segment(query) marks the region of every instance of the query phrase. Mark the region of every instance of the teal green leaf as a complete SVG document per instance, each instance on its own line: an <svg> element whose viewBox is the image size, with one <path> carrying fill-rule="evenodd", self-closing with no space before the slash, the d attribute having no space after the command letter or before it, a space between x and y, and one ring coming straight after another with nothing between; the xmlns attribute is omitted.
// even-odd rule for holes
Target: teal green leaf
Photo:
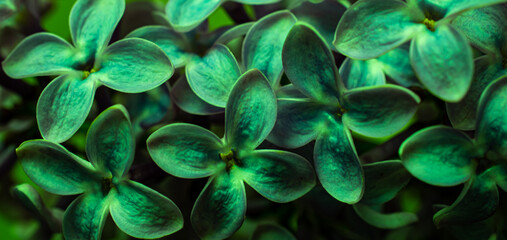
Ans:
<svg viewBox="0 0 507 240"><path fill-rule="evenodd" d="M224 108L217 107L210 104L204 101L195 94L190 87L187 80L185 75L182 75L176 82L171 90L170 94L176 105L184 111L191 114L200 115L211 115L225 112L224 111Z"/></svg>
<svg viewBox="0 0 507 240"><path fill-rule="evenodd" d="M279 12L272 13L258 20L250 29L245 38L243 43L242 54L243 63L246 69L250 69L257 68L264 74L272 85L277 85L280 80L283 71L282 58L282 49L288 33L297 20L293 14L287 11L277 11Z"/></svg>
<svg viewBox="0 0 507 240"><path fill-rule="evenodd" d="M447 18L450 16L455 16L459 15L464 12L475 9L489 6L501 3L505 3L507 1L503 0L455 0L451 1L446 1L448 2L447 11L445 17Z"/></svg>
<svg viewBox="0 0 507 240"><path fill-rule="evenodd" d="M126 36L128 38L140 38L148 40L154 43L162 49L166 53L174 67L177 68L184 66L190 60L193 55L192 53L192 49L185 35L181 33L175 31L163 26L146 26L135 30Z"/></svg>
<svg viewBox="0 0 507 240"><path fill-rule="evenodd" d="M73 41L76 47L86 52L86 55L90 57L94 57L106 47L112 36L113 32L120 20L125 9L125 0L78 0L75 5L74 5L70 14L70 29Z"/></svg>
<svg viewBox="0 0 507 240"><path fill-rule="evenodd" d="M507 165L505 164L500 164L493 167L493 173L495 177L497 184L503 191L507 192Z"/></svg>
<svg viewBox="0 0 507 240"><path fill-rule="evenodd" d="M282 203L292 201L299 198L311 190L315 185L315 175L311 164L304 158L296 154L289 152L277 150L257 150L241 158L241 164L238 164L238 169L241 171L237 174L242 177L245 182L266 198L272 201Z"/></svg>
<svg viewBox="0 0 507 240"><path fill-rule="evenodd" d="M244 4L253 5L269 4L279 2L283 0L233 0L236 2Z"/></svg>
<svg viewBox="0 0 507 240"><path fill-rule="evenodd" d="M499 154L501 159L507 159L507 115L505 111L507 108L507 75L491 82L481 96L479 103L477 116L479 116L477 121L476 134L476 140L478 145L485 150L489 150Z"/></svg>
<svg viewBox="0 0 507 240"><path fill-rule="evenodd" d="M117 189L115 196L111 198L110 209L111 216L118 227L123 231L129 235L137 238L150 239L159 238L173 233L179 230L183 227L183 219L182 214L176 205L168 198L152 189L133 181L126 181L116 185Z"/></svg>
<svg viewBox="0 0 507 240"><path fill-rule="evenodd" d="M434 126L423 129L417 132L404 141L400 148L399 153L404 165L411 174L415 177L426 183L439 186L454 186L467 181L474 173L475 169L475 165L471 160L478 156L472 141L466 134L448 127L440 126Z"/></svg>
<svg viewBox="0 0 507 240"><path fill-rule="evenodd" d="M77 51L67 42L63 39L55 35L48 33L36 33L26 38L18 44L16 48L12 51L2 63L2 67L7 75L13 78L23 78L37 76L60 75L72 71L74 66L76 63L74 56Z"/></svg>
<svg viewBox="0 0 507 240"><path fill-rule="evenodd" d="M374 210L374 209L367 205L361 203L353 205L355 211L363 220L369 224L378 228L387 229L394 229L406 226L415 222L418 220L417 216L413 213L408 212L384 213L379 212Z"/></svg>
<svg viewBox="0 0 507 240"><path fill-rule="evenodd" d="M483 51L497 54L501 49L503 44L506 40L505 32L507 32L507 13L507 7L503 3L498 5L475 9L473 10L464 12L460 14L452 21L452 25L463 34L467 37L471 44Z"/></svg>
<svg viewBox="0 0 507 240"><path fill-rule="evenodd" d="M343 122L347 127L353 131L369 137L379 137L388 136L395 133L404 127L408 123L415 113L420 100L418 96L409 90L396 85L387 84L382 86L362 87L346 91L343 95L344 101L342 105L346 110L343 116Z"/></svg>
<svg viewBox="0 0 507 240"><path fill-rule="evenodd" d="M390 77L396 82L405 87L409 87L416 86L420 87L422 86L417 78L411 63L409 54L410 44L406 42L406 44L392 50L381 56L376 59L382 64L382 68L385 74Z"/></svg>
<svg viewBox="0 0 507 240"><path fill-rule="evenodd" d="M334 119L332 115L328 115L327 125L327 129L323 129L317 138L314 149L314 162L317 175L324 189L332 196L338 200L350 204L356 203L361 199L364 192L364 174L361 166L349 131L340 120Z"/></svg>
<svg viewBox="0 0 507 240"><path fill-rule="evenodd" d="M16 7L12 1L8 0L0 0L0 21L2 21L9 18L11 16L16 12Z"/></svg>
<svg viewBox="0 0 507 240"><path fill-rule="evenodd" d="M166 14L171 25L176 31L181 32L187 32L197 27L201 23L218 8L223 0L172 0L167 3L166 8Z"/></svg>
<svg viewBox="0 0 507 240"><path fill-rule="evenodd" d="M100 194L85 194L80 196L72 202L66 210L63 219L63 234L66 239L84 239L97 240L101 239L102 232L108 213L110 200L107 197Z"/></svg>
<svg viewBox="0 0 507 240"><path fill-rule="evenodd" d="M334 38L335 31L339 21L346 9L342 4L337 1L333 0L325 0L318 3L314 3L310 1L305 1L295 8L291 10L298 20L299 21L307 23L315 28L317 31L323 37L330 48L334 48L332 42Z"/></svg>
<svg viewBox="0 0 507 240"><path fill-rule="evenodd" d="M296 240L296 239L293 234L286 229L278 225L270 224L262 224L257 227L254 232L251 238L251 240Z"/></svg>
<svg viewBox="0 0 507 240"><path fill-rule="evenodd" d="M134 158L135 142L133 131L130 121L129 115L126 109L121 105L115 105L103 111L92 123L87 133L86 146L86 151L89 161L93 164L95 168L103 171L112 173L113 176L120 178L126 174L132 163Z"/></svg>
<svg viewBox="0 0 507 240"><path fill-rule="evenodd" d="M90 188L90 185L96 178L93 167L89 162L84 160L69 152L59 144L44 140L32 140L22 143L16 150L17 156L21 162L23 169L30 179L45 190L52 193L62 195L70 195L82 193Z"/></svg>
<svg viewBox="0 0 507 240"><path fill-rule="evenodd" d="M357 60L346 58L340 67L339 72L342 80L344 84L347 89L351 89L359 87L372 86L382 85L386 83L385 75L382 68L382 64L375 59L365 60Z"/></svg>
<svg viewBox="0 0 507 240"><path fill-rule="evenodd" d="M240 24L233 27L224 32L215 42L215 44L223 44L225 45L232 41L232 40L245 36L248 32L255 22L248 22L246 23Z"/></svg>
<svg viewBox="0 0 507 240"><path fill-rule="evenodd" d="M243 182L231 174L223 172L210 178L204 189L200 194L192 210L191 217L192 226L199 237L203 239L224 239L232 235L242 225L246 210L246 199L245 190Z"/></svg>
<svg viewBox="0 0 507 240"><path fill-rule="evenodd" d="M258 69L253 69L243 74L233 87L225 111L225 142L234 149L238 150L245 149L254 149L266 138L271 131L275 123L277 111L276 98L274 93L266 77Z"/></svg>
<svg viewBox="0 0 507 240"><path fill-rule="evenodd" d="M325 112L326 106L312 101L308 99L278 99L278 104L277 119L274 127L268 138L269 141L279 146L286 148L296 148L305 145L316 138L321 128L325 127L325 123L327 116Z"/></svg>
<svg viewBox="0 0 507 240"><path fill-rule="evenodd" d="M85 120L92 106L96 87L95 81L89 78L84 80L75 72L70 74L61 76L53 80L42 92L37 103L37 121L41 134L45 139L60 143L69 139L81 126Z"/></svg>
<svg viewBox="0 0 507 240"><path fill-rule="evenodd" d="M452 205L441 210L434 215L433 220L436 226L440 227L453 224L462 224L476 222L483 220L493 215L497 208L499 203L499 199L498 190L494 178L490 175L494 172L489 171L490 169L477 176L470 179L465 185L461 193Z"/></svg>
<svg viewBox="0 0 507 240"><path fill-rule="evenodd" d="M507 75L507 69L503 68L500 62L486 55L475 59L474 76L470 89L464 98L460 101L456 103L446 103L447 114L454 128L462 130L475 130L476 125L478 101L485 88L494 80L503 75Z"/></svg>
<svg viewBox="0 0 507 240"><path fill-rule="evenodd" d="M456 102L461 100L465 96L469 89L472 81L473 73L473 57L472 50L464 36L451 26L447 25L442 25L435 28L434 32L427 30L417 35L411 43L410 50L410 58L415 71L421 82L431 93L445 101L450 102Z"/></svg>
<svg viewBox="0 0 507 240"><path fill-rule="evenodd" d="M289 32L282 51L283 66L289 79L295 87L307 96L317 100L326 102L336 98L338 93L336 81L338 71L337 71L331 51L322 38L312 27L303 23L297 23Z"/></svg>
<svg viewBox="0 0 507 240"><path fill-rule="evenodd" d="M410 173L406 170L401 161L397 160L390 160L368 164L363 165L365 180L365 191L362 199L360 203L371 205L383 204L393 199L401 189L407 185L411 178Z"/></svg>
<svg viewBox="0 0 507 240"><path fill-rule="evenodd" d="M224 108L225 107L231 90L241 73L239 66L234 56L225 45L218 44L212 47L205 56L201 58L197 57L188 63L186 67L186 76L190 86L197 96L198 96L206 102L212 105Z"/></svg>
<svg viewBox="0 0 507 240"><path fill-rule="evenodd" d="M404 2L397 0L372 0L368 1L359 1L349 7L341 19L337 27L335 38L333 43L339 52L353 59L368 59L378 57L408 41L419 32L425 29L425 25L416 23L424 21L424 16L422 12L414 11Z"/></svg>
<svg viewBox="0 0 507 240"><path fill-rule="evenodd" d="M199 178L209 176L215 173L219 170L223 163L220 158L220 151L222 148L222 142L216 135L208 130L198 126L184 123L174 123L161 128L150 135L147 141L148 152L151 156L157 165L165 171L175 176L185 178Z"/></svg>
<svg viewBox="0 0 507 240"><path fill-rule="evenodd" d="M150 90L160 85L169 79L174 74L174 68L167 55L158 46L151 42L140 38L128 38L116 42L106 49L100 58L101 64L100 68L97 72L92 74L96 76L101 83L111 88L122 92L131 93L137 93Z"/></svg>
<svg viewBox="0 0 507 240"><path fill-rule="evenodd" d="M275 91L275 93L278 99L285 98L306 98L306 96L299 91L293 84L289 84L278 88Z"/></svg>

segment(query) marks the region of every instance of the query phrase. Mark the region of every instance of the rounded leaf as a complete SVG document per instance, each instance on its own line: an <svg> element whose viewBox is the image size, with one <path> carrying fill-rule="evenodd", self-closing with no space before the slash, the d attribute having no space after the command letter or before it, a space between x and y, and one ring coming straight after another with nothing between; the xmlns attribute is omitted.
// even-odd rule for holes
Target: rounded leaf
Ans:
<svg viewBox="0 0 507 240"><path fill-rule="evenodd" d="M75 199L67 208L63 217L63 234L66 239L84 239L97 240L101 239L102 231L108 214L109 204L109 199L98 192L97 194L84 194Z"/></svg>
<svg viewBox="0 0 507 240"><path fill-rule="evenodd" d="M390 160L368 164L363 165L365 177L365 192L361 201L362 204L377 205L385 203L393 199L402 188L406 186L411 178L410 173L406 170L401 161L397 160Z"/></svg>
<svg viewBox="0 0 507 240"><path fill-rule="evenodd" d="M382 69L382 65L375 59L367 60L357 60L346 58L340 67L339 72L344 85L347 89L351 89L359 87L372 86L382 85L386 83L385 75Z"/></svg>
<svg viewBox="0 0 507 240"><path fill-rule="evenodd" d="M353 205L354 210L363 220L369 224L378 228L385 229L394 229L406 226L415 222L418 220L417 216L413 213L408 212L384 213L379 212L374 210L374 209L367 205L361 203Z"/></svg>
<svg viewBox="0 0 507 240"><path fill-rule="evenodd" d="M187 32L195 28L200 24L220 6L222 0L172 0L167 3L166 8L166 14L169 22L174 29L179 32Z"/></svg>
<svg viewBox="0 0 507 240"><path fill-rule="evenodd" d="M217 107L210 104L206 102L197 96L192 90L189 85L185 75L182 75L176 82L171 90L170 94L172 98L176 105L184 111L191 114L200 115L210 115L222 113L224 112L224 108Z"/></svg>

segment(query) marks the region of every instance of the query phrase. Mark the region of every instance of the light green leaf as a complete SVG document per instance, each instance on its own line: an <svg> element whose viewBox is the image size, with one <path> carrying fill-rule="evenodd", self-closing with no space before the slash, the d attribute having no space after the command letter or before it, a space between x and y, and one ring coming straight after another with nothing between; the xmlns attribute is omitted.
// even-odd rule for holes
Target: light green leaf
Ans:
<svg viewBox="0 0 507 240"><path fill-rule="evenodd" d="M269 83L263 74L258 69L254 69L243 74L233 87L226 107L225 116L225 141L227 145L237 150L255 149L268 135L271 131L275 123L277 108L275 95Z"/></svg>
<svg viewBox="0 0 507 240"><path fill-rule="evenodd" d="M2 21L9 18L10 17L16 12L16 7L12 1L8 0L0 0L0 21Z"/></svg>
<svg viewBox="0 0 507 240"><path fill-rule="evenodd" d="M413 86L422 87L415 73L410 61L409 52L410 44L406 43L399 47L392 50L381 56L377 58L377 61L381 63L383 71L386 75L390 77L396 82L405 87L411 87Z"/></svg>
<svg viewBox="0 0 507 240"><path fill-rule="evenodd" d="M328 114L327 129L323 129L317 138L314 149L314 162L317 175L324 189L332 196L338 200L350 204L357 203L362 197L364 190L364 173L359 161L349 130L345 127L341 121L336 119L332 116Z"/></svg>
<svg viewBox="0 0 507 240"><path fill-rule="evenodd" d="M184 123L175 123L163 127L151 134L147 141L148 152L159 167L170 174L178 177L187 178L199 178L209 176L215 173L219 170L224 167L220 157L220 151L223 147L220 139L213 133L208 130L198 126Z"/></svg>
<svg viewBox="0 0 507 240"><path fill-rule="evenodd" d="M372 86L382 85L386 83L385 75L382 69L382 65L375 59L367 60L357 60L346 58L340 67L339 72L345 87L348 89L351 89L359 87Z"/></svg>
<svg viewBox="0 0 507 240"><path fill-rule="evenodd" d="M210 178L204 189L200 194L192 210L191 217L192 225L198 236L204 239L224 239L232 235L242 224L245 217L246 207L246 199L245 190L243 182L231 174L223 172Z"/></svg>
<svg viewBox="0 0 507 240"><path fill-rule="evenodd" d="M427 29L416 36L411 43L410 50L410 58L415 71L421 82L431 93L445 101L450 102L456 102L461 100L465 96L469 89L472 81L473 73L473 57L472 50L464 36L457 31L451 26L447 25L437 26L434 32Z"/></svg>
<svg viewBox="0 0 507 240"><path fill-rule="evenodd" d="M78 51L71 45L63 39L55 35L48 33L36 33L26 38L18 44L2 63L2 67L7 75L13 78L23 78L37 76L43 76L60 75L72 71L78 61L74 56Z"/></svg>
<svg viewBox="0 0 507 240"><path fill-rule="evenodd" d="M86 151L89 161L93 164L95 168L103 171L112 173L113 176L120 178L126 174L132 163L134 158L135 142L133 131L130 121L129 115L126 109L121 105L114 105L101 113L92 123L87 133L86 146Z"/></svg>
<svg viewBox="0 0 507 240"><path fill-rule="evenodd" d="M468 180L474 173L475 169L475 165L472 159L479 156L472 141L468 136L463 133L448 127L440 126L434 126L423 129L417 132L404 141L400 148L399 153L404 165L411 174L415 177L426 183L439 186L454 186L462 183Z"/></svg>
<svg viewBox="0 0 507 240"><path fill-rule="evenodd" d="M461 193L452 205L441 210L434 215L433 220L436 226L440 227L453 224L462 224L476 222L483 220L493 215L497 208L499 203L499 199L498 190L494 178L490 175L494 173L487 170L478 176L471 179L465 185Z"/></svg>
<svg viewBox="0 0 507 240"><path fill-rule="evenodd" d="M262 224L257 227L254 232L251 238L251 240L296 240L296 238L286 229L280 226L272 224Z"/></svg>
<svg viewBox="0 0 507 240"><path fill-rule="evenodd" d="M188 63L186 67L186 75L189 85L196 94L198 96L206 102L212 105L224 108L225 107L231 90L241 73L239 66L234 56L226 46L220 44L212 47L205 56L201 58L197 57Z"/></svg>
<svg viewBox="0 0 507 240"><path fill-rule="evenodd" d="M341 19L337 27L335 38L333 43L339 52L351 58L358 59L368 59L377 57L402 44L410 40L417 33L425 29L425 25L417 23L424 21L424 15L419 11L415 11L409 7L406 3L398 0L371 0L369 1L359 1L349 7Z"/></svg>
<svg viewBox="0 0 507 240"><path fill-rule="evenodd" d="M17 156L21 162L23 169L30 179L45 190L52 193L62 195L70 195L82 193L90 188L90 184L92 184L97 177L92 166L89 162L78 157L68 151L60 145L46 140L31 140L23 143L16 149Z"/></svg>
<svg viewBox="0 0 507 240"><path fill-rule="evenodd" d="M188 40L184 34L175 31L163 26L146 26L135 30L127 35L126 38L140 38L148 40L154 43L162 49L166 53L174 67L177 68L184 66L191 59L194 54L192 52L192 48L188 42Z"/></svg>
<svg viewBox="0 0 507 240"><path fill-rule="evenodd" d="M182 75L176 82L171 90L170 94L176 105L184 111L191 114L200 115L211 115L225 112L224 111L224 108L217 107L210 104L204 101L195 94L190 87L187 80L185 75Z"/></svg>
<svg viewBox="0 0 507 240"><path fill-rule="evenodd" d="M503 3L507 2L507 1L503 0L454 0L452 1L448 1L449 3L447 7L447 11L445 17L448 18L451 16L456 16L464 12L474 9L481 8L501 3Z"/></svg>
<svg viewBox="0 0 507 240"><path fill-rule="evenodd" d="M109 204L109 199L98 192L97 194L85 194L80 196L71 203L65 212L63 219L63 234L66 239L84 239L97 240L101 239L102 231L108 214Z"/></svg>
<svg viewBox="0 0 507 240"><path fill-rule="evenodd" d="M293 14L287 11L279 11L265 16L256 22L250 29L245 38L243 43L242 54L243 63L246 69L250 69L257 68L264 74L273 86L277 85L280 80L283 71L282 58L282 49L288 33L297 20Z"/></svg>
<svg viewBox="0 0 507 240"><path fill-rule="evenodd" d="M85 51L87 56L93 58L105 48L109 42L114 31L122 16L125 9L125 0L78 0L74 5L70 14L70 29L73 41L76 47L81 50Z"/></svg>
<svg viewBox="0 0 507 240"><path fill-rule="evenodd" d="M42 92L37 103L37 121L41 134L45 139L60 143L69 139L81 126L85 120L92 106L96 87L94 79L84 79L77 73L70 74L61 76L53 80Z"/></svg>
<svg viewBox="0 0 507 240"><path fill-rule="evenodd" d="M353 207L355 211L363 220L369 224L378 228L387 229L394 229L402 227L413 223L418 220L417 216L413 213L408 212L404 212L388 213L389 214L381 213L376 211L372 208L367 205L363 204L354 204Z"/></svg>
<svg viewBox="0 0 507 240"><path fill-rule="evenodd" d="M110 211L112 217L117 226L123 231L129 235L137 238L150 239L159 238L173 233L179 230L183 227L183 218L182 214L176 205L168 198L152 189L133 181L126 181L116 185L117 190L115 195L111 198Z"/></svg>
<svg viewBox="0 0 507 240"><path fill-rule="evenodd" d="M490 83L481 96L479 103L477 115L479 116L477 121L476 134L476 144L486 151L489 150L497 154L500 159L507 159L507 114L505 110L507 109L507 75L506 75Z"/></svg>
<svg viewBox="0 0 507 240"><path fill-rule="evenodd" d="M111 88L122 92L131 93L137 93L150 90L160 85L169 79L174 74L174 68L168 57L158 46L151 42L140 38L128 38L116 42L106 49L100 58L100 68L96 73L92 73L103 84Z"/></svg>
<svg viewBox="0 0 507 240"><path fill-rule="evenodd" d="M311 164L304 158L296 154L289 152L277 150L256 150L240 159L241 163L237 166L239 170L238 176L241 176L245 182L266 198L272 201L282 203L292 201L299 198L311 190L315 185L315 175Z"/></svg>
<svg viewBox="0 0 507 240"><path fill-rule="evenodd" d="M395 133L404 127L408 123L415 113L420 100L418 96L409 90L395 85L387 84L381 86L365 87L357 88L346 91L343 95L344 101L342 105L346 110L343 116L343 123L351 130L366 136L373 137L379 137L388 136Z"/></svg>
<svg viewBox="0 0 507 240"><path fill-rule="evenodd" d="M255 22L248 22L246 23L240 24L233 27L222 34L215 42L215 44L223 44L225 45L232 41L232 40L245 36L248 32Z"/></svg>
<svg viewBox="0 0 507 240"><path fill-rule="evenodd" d="M360 203L371 205L383 204L393 199L401 189L407 185L411 177L410 173L406 170L401 161L397 160L390 160L368 164L363 165L365 180L365 191L362 199Z"/></svg>
<svg viewBox="0 0 507 240"><path fill-rule="evenodd" d="M167 3L166 8L166 14L171 25L176 31L181 32L187 32L195 28L200 24L219 7L223 0L172 0Z"/></svg>
<svg viewBox="0 0 507 240"><path fill-rule="evenodd" d="M310 26L303 23L297 23L289 32L285 43L283 47L282 56L284 69L289 79L295 87L307 96L317 100L327 102L335 100L338 94L336 79L337 71L332 53L320 35Z"/></svg>
<svg viewBox="0 0 507 240"><path fill-rule="evenodd" d="M464 98L460 101L456 103L446 103L446 108L448 116L454 128L462 130L475 130L476 125L478 101L485 88L494 80L503 75L507 75L507 69L503 68L500 62L486 55L475 59L474 76L470 89Z"/></svg>
<svg viewBox="0 0 507 240"><path fill-rule="evenodd" d="M321 128L324 127L327 116L325 111L327 107L319 103L314 102L309 99L278 99L278 106L277 117L274 128L268 138L269 141L279 146L286 148L297 148L305 145L316 138Z"/></svg>

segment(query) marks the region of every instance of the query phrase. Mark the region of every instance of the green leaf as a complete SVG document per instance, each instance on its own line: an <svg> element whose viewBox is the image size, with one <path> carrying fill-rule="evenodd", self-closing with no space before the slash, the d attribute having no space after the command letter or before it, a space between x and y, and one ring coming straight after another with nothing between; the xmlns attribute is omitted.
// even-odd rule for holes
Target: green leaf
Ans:
<svg viewBox="0 0 507 240"><path fill-rule="evenodd" d="M504 3L507 1L503 0L453 0L448 3L447 10L445 17L448 18L451 16L455 16L467 11L479 8L481 8L497 4Z"/></svg>
<svg viewBox="0 0 507 240"><path fill-rule="evenodd" d="M410 44L406 43L399 47L392 50L381 56L377 58L377 61L381 63L383 71L388 76L401 85L405 87L410 87L415 86L420 87L422 86L419 81L415 73L410 61L409 52Z"/></svg>
<svg viewBox="0 0 507 240"><path fill-rule="evenodd" d="M456 103L446 103L446 110L453 127L462 130L475 130L476 125L478 100L486 87L494 80L503 75L507 75L507 71L503 68L500 62L486 55L475 59L474 76L470 89L464 98L460 101Z"/></svg>
<svg viewBox="0 0 507 240"><path fill-rule="evenodd" d="M477 116L479 116L477 121L476 140L478 146L487 151L488 150L492 151L499 155L500 159L507 159L507 115L505 111L507 108L507 75L506 75L491 82L480 97Z"/></svg>
<svg viewBox="0 0 507 240"><path fill-rule="evenodd" d="M174 68L167 55L158 46L151 42L140 38L128 38L116 42L107 48L102 54L100 58L101 64L100 68L97 72L91 74L96 76L100 82L109 87L118 91L129 93L137 93L150 90L160 85L169 79L174 74Z"/></svg>
<svg viewBox="0 0 507 240"><path fill-rule="evenodd" d="M166 8L166 14L171 25L176 31L181 32L187 32L195 28L200 24L219 7L223 0L172 0L167 3Z"/></svg>
<svg viewBox="0 0 507 240"><path fill-rule="evenodd" d="M225 114L225 141L227 145L237 150L255 149L268 135L271 131L275 123L277 108L275 95L269 83L263 74L258 69L253 69L242 75L233 88L227 103Z"/></svg>
<svg viewBox="0 0 507 240"><path fill-rule="evenodd" d="M467 37L471 44L485 52L490 52L496 54L500 53L503 43L507 40L504 32L507 32L507 22L504 20L507 19L507 7L503 3L498 5L475 9L473 10L464 12L460 14L452 21L452 25L463 34Z"/></svg>
<svg viewBox="0 0 507 240"><path fill-rule="evenodd" d="M355 211L363 220L369 224L378 228L387 229L394 229L402 227L413 223L418 220L417 216L413 213L407 212L403 212L389 213L387 214L378 212L369 206L364 204L354 204L353 207Z"/></svg>
<svg viewBox="0 0 507 240"><path fill-rule="evenodd" d="M246 23L240 24L233 27L224 32L216 41L215 44L223 44L225 45L232 41L232 40L245 36L248 32L255 22L248 22Z"/></svg>
<svg viewBox="0 0 507 240"><path fill-rule="evenodd" d="M295 87L307 96L317 100L327 102L337 98L338 93L336 81L337 76L337 71L332 53L320 35L310 26L303 23L298 23L289 31L282 53L283 65L286 72L287 76Z"/></svg>
<svg viewBox="0 0 507 240"><path fill-rule="evenodd" d="M423 129L417 132L404 141L400 148L399 153L404 165L411 174L415 177L426 183L439 186L454 186L467 181L474 173L475 169L475 165L471 160L478 156L472 141L466 134L448 127L440 126L434 126Z"/></svg>
<svg viewBox="0 0 507 240"><path fill-rule="evenodd" d="M223 167L223 163L220 158L220 151L222 148L222 141L213 133L208 130L198 126L184 123L174 123L161 128L150 135L147 141L148 152L159 167L172 175L183 178L199 178L209 176L215 173Z"/></svg>
<svg viewBox="0 0 507 240"><path fill-rule="evenodd" d="M494 172L493 173L498 186L504 191L507 192L507 165L505 164L499 164L493 167L492 167Z"/></svg>
<svg viewBox="0 0 507 240"><path fill-rule="evenodd" d="M243 63L246 69L250 69L257 68L264 74L273 86L277 85L280 80L283 71L282 58L282 49L288 33L297 20L293 14L287 11L279 11L265 16L256 22L250 29L245 38L243 43L242 54Z"/></svg>
<svg viewBox="0 0 507 240"><path fill-rule="evenodd" d="M254 232L250 240L296 240L296 238L286 229L280 226L272 224L262 224L257 227Z"/></svg>
<svg viewBox="0 0 507 240"><path fill-rule="evenodd" d="M81 50L85 51L86 55L93 58L103 50L108 44L112 36L113 32L120 20L125 9L125 0L78 0L73 7L70 16L70 28L73 41L76 47Z"/></svg>
<svg viewBox="0 0 507 240"><path fill-rule="evenodd" d="M244 184L234 176L226 172L222 172L210 178L204 189L200 194L192 210L191 217L192 226L199 237L203 239L224 239L232 235L242 224L245 217L246 207L246 198Z"/></svg>
<svg viewBox="0 0 507 240"><path fill-rule="evenodd" d="M314 149L314 162L317 175L324 189L332 196L338 200L350 204L357 203L362 197L364 190L364 174L357 155L349 130L345 127L341 121L336 119L332 116L328 114L327 129L323 129L317 138Z"/></svg>
<svg viewBox="0 0 507 240"><path fill-rule="evenodd" d="M109 204L109 200L107 197L100 194L85 194L80 196L72 202L66 210L63 219L63 234L66 239L84 239L97 240L101 238L103 228L108 214Z"/></svg>
<svg viewBox="0 0 507 240"><path fill-rule="evenodd" d="M8 0L0 0L0 21L2 21L9 18L11 16L16 12L16 7L12 1Z"/></svg>
<svg viewBox="0 0 507 240"><path fill-rule="evenodd" d="M494 174L487 170L478 176L470 179L465 185L461 193L452 205L441 210L434 215L433 220L436 226L439 227L456 224L462 224L476 222L483 220L493 215L497 208L499 203L499 199L498 190L494 178L489 175Z"/></svg>
<svg viewBox="0 0 507 240"><path fill-rule="evenodd" d="M310 1L305 1L295 8L291 10L296 17L297 17L298 21L307 23L315 28L321 35L325 40L327 44L330 48L334 48L332 42L334 38L335 31L339 21L346 9L344 6L337 1L333 0L325 0L318 3L314 3Z"/></svg>
<svg viewBox="0 0 507 240"><path fill-rule="evenodd" d="M146 26L135 30L127 35L126 38L140 38L148 40L154 43L162 49L166 53L174 67L177 68L184 66L193 56L192 49L185 35L177 32L166 27L162 26Z"/></svg>
<svg viewBox="0 0 507 240"><path fill-rule="evenodd" d="M224 111L224 108L217 107L210 104L204 101L195 94L190 87L187 80L185 75L182 75L176 82L171 90L170 94L176 105L184 111L191 114L200 115L211 115L225 112Z"/></svg>
<svg viewBox="0 0 507 240"><path fill-rule="evenodd" d="M31 140L23 143L16 149L17 156L21 162L23 169L30 179L45 190L52 193L62 195L70 195L82 193L89 189L91 184L97 179L96 175L92 166L89 162L82 159L71 153L59 144L44 140Z"/></svg>
<svg viewBox="0 0 507 240"><path fill-rule="evenodd" d="M96 169L106 172L110 172L115 177L120 178L126 174L132 163L134 158L135 142L133 131L130 121L129 115L126 109L121 105L115 105L103 111L91 124L87 134L86 145L86 151L89 161L93 164Z"/></svg>
<svg viewBox="0 0 507 240"><path fill-rule="evenodd" d="M411 43L410 50L410 58L415 71L421 82L431 93L445 101L450 102L456 102L461 100L469 90L473 75L473 57L472 50L464 36L457 31L452 26L446 25L435 27L435 31L426 30L417 35Z"/></svg>
<svg viewBox="0 0 507 240"><path fill-rule="evenodd" d="M37 76L41 76L60 75L72 71L77 61L74 56L77 52L77 50L65 40L55 35L48 33L36 33L22 40L1 64L6 74L12 78L23 78Z"/></svg>
<svg viewBox="0 0 507 240"><path fill-rule="evenodd" d="M390 160L368 164L363 165L365 180L365 191L362 199L360 203L371 205L377 205L385 203L393 199L401 189L407 185L411 177L410 173L406 170L401 161L397 160Z"/></svg>
<svg viewBox="0 0 507 240"><path fill-rule="evenodd" d="M95 81L91 79L84 79L75 72L70 74L61 76L53 80L42 92L37 103L37 121L41 134L45 139L60 143L69 139L81 126L85 120L92 106L96 87Z"/></svg>
<svg viewBox="0 0 507 240"><path fill-rule="evenodd" d="M408 41L425 28L424 24L417 24L424 20L424 15L418 11L414 11L404 2L397 0L372 0L368 1L359 1L349 7L341 19L337 27L335 38L333 43L339 52L353 59L368 59L377 57L395 48Z"/></svg>
<svg viewBox="0 0 507 240"><path fill-rule="evenodd" d="M287 98L306 98L306 96L299 91L293 84L288 84L286 85L285 85L276 89L275 88L275 93L278 99Z"/></svg>
<svg viewBox="0 0 507 240"><path fill-rule="evenodd" d="M186 75L189 85L196 94L198 96L206 102L212 105L224 108L226 105L228 98L233 86L241 74L239 66L234 56L225 45L218 44L212 47L205 56L201 58L197 57L188 63L186 67Z"/></svg>
<svg viewBox="0 0 507 240"><path fill-rule="evenodd" d="M371 137L379 137L388 136L395 133L404 127L408 123L415 113L420 100L418 96L409 90L396 85L387 84L381 86L365 87L357 88L346 91L343 95L344 102L342 106L347 110L343 116L343 123L351 130L360 134Z"/></svg>
<svg viewBox="0 0 507 240"><path fill-rule="evenodd" d="M123 231L129 235L137 238L150 239L159 238L173 233L179 230L183 227L183 218L182 214L176 205L168 198L152 189L133 181L126 181L116 185L117 190L115 195L111 198L110 211L112 217L117 226Z"/></svg>
<svg viewBox="0 0 507 240"><path fill-rule="evenodd" d="M340 67L339 72L341 77L344 84L347 89L351 89L359 87L372 86L382 85L386 83L385 75L382 69L382 65L375 59L367 60L357 60L346 58Z"/></svg>
<svg viewBox="0 0 507 240"><path fill-rule="evenodd" d="M245 182L266 198L272 201L282 203L292 201L299 198L311 190L315 185L315 175L311 164L304 158L294 153L278 150L257 150L243 157L238 165L240 171L237 175L242 177Z"/></svg>
<svg viewBox="0 0 507 240"><path fill-rule="evenodd" d="M279 2L283 0L233 0L233 1L244 4L253 5L269 4Z"/></svg>

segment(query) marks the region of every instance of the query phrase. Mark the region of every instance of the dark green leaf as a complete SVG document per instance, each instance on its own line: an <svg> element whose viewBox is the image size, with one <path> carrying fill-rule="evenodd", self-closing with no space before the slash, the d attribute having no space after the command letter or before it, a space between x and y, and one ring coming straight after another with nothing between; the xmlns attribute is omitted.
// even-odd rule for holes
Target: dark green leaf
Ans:
<svg viewBox="0 0 507 240"><path fill-rule="evenodd" d="M393 199L401 189L407 185L411 177L410 173L406 170L401 161L395 160L391 160L368 164L363 165L365 180L365 191L362 199L360 203L372 205L383 204Z"/></svg>
<svg viewBox="0 0 507 240"><path fill-rule="evenodd" d="M414 213L404 212L389 213L387 214L378 212L373 209L367 205L363 204L355 204L353 206L356 213L366 222L371 225L379 228L388 229L394 229L402 227L413 223L417 221L418 219Z"/></svg>

